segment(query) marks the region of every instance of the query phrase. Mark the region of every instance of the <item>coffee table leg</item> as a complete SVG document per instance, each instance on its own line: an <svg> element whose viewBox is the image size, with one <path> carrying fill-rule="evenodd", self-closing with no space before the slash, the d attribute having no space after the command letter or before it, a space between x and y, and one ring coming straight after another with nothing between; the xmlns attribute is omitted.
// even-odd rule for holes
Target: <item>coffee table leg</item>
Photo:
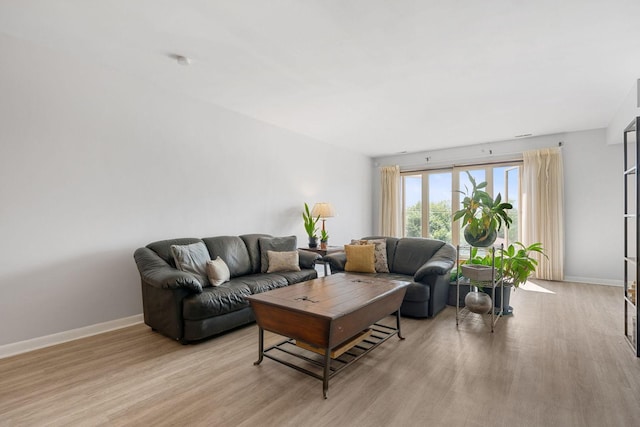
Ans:
<svg viewBox="0 0 640 427"><path fill-rule="evenodd" d="M402 335L401 330L401 324L400 313L400 309L398 309L396 313L398 337L402 340L403 340L406 338Z"/></svg>
<svg viewBox="0 0 640 427"><path fill-rule="evenodd" d="M330 365L331 361L330 354L330 349L326 349L325 359L323 385L323 393L324 399L328 399L328 391L329 381Z"/></svg>
<svg viewBox="0 0 640 427"><path fill-rule="evenodd" d="M259 329L259 358L255 363L254 361L254 365L258 365L262 362L263 358L264 342L264 331L260 326Z"/></svg>

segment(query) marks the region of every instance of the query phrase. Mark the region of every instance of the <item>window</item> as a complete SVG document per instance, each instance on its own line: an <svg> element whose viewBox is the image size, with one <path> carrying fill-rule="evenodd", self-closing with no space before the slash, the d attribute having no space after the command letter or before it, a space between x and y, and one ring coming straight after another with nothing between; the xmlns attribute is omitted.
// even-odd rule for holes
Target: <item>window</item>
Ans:
<svg viewBox="0 0 640 427"><path fill-rule="evenodd" d="M471 187L466 171L470 173L477 182L487 181L486 191L494 197L500 192L503 201L509 201L514 207L509 212L513 222L507 234L504 227L499 233L497 243L509 243L519 240L520 224L520 178L521 162L495 164L452 168L427 171L402 173L403 204L402 205L404 237L427 237L442 240L456 245L460 243L461 224L452 222L453 205L456 210L461 208L461 191L467 192Z"/></svg>

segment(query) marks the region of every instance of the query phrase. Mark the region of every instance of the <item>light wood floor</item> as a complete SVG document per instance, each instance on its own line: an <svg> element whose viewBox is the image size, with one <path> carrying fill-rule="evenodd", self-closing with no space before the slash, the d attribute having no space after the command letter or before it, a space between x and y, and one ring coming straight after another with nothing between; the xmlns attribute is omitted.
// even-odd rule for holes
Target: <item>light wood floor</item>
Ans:
<svg viewBox="0 0 640 427"><path fill-rule="evenodd" d="M495 333L491 335L481 317L473 314L456 330L454 307L449 307L434 319L402 319L406 341L390 340L330 381L329 400L322 399L321 382L267 359L258 367L252 364L257 357L257 326L252 325L196 345L183 346L153 332L144 324L0 360L0 426L29 425L125 425L286 426L640 426L640 364L623 337L621 289L614 287L535 281L545 292L518 290L511 297L516 314L499 322ZM279 337L268 335L270 343Z"/></svg>

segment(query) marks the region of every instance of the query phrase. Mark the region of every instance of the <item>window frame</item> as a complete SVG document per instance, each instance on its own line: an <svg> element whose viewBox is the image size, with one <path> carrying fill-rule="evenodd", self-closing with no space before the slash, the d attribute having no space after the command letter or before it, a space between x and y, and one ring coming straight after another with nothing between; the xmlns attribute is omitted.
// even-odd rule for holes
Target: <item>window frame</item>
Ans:
<svg viewBox="0 0 640 427"><path fill-rule="evenodd" d="M522 202L522 192L521 183L523 160L517 160L476 164L456 165L449 167L442 167L430 169L400 171L402 186L401 208L402 216L402 235L406 238L406 221L407 217L406 204L406 182L405 177L412 176L421 176L421 203L422 207L421 218L421 237L431 238L429 234L429 211L430 207L429 196L429 177L433 174L441 174L447 172L451 174L451 209L452 213L458 210L461 202L458 190L460 186L460 174L466 171L479 170L484 170L487 186L486 190L493 198L494 184L494 168L506 167L505 172L505 187L508 186L507 171L514 168L519 168L519 176L517 188L517 192L520 210ZM460 227L456 227L451 217L451 239L454 246L460 243ZM518 214L518 240L521 240L521 214ZM508 233L505 233L505 241L509 244ZM508 193L503 196L508 198Z"/></svg>

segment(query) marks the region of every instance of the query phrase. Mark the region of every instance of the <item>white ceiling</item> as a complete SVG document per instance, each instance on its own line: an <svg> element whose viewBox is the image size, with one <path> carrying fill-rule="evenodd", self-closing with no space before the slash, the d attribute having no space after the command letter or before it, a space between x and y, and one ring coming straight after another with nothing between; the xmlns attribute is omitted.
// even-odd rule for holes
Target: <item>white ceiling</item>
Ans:
<svg viewBox="0 0 640 427"><path fill-rule="evenodd" d="M640 0L423 0L50 0L0 0L0 33L102 64L119 71L305 135L372 156L433 149L509 139L521 134L544 134L606 127L640 73ZM174 54L187 55L193 62L188 68L175 63Z"/></svg>

